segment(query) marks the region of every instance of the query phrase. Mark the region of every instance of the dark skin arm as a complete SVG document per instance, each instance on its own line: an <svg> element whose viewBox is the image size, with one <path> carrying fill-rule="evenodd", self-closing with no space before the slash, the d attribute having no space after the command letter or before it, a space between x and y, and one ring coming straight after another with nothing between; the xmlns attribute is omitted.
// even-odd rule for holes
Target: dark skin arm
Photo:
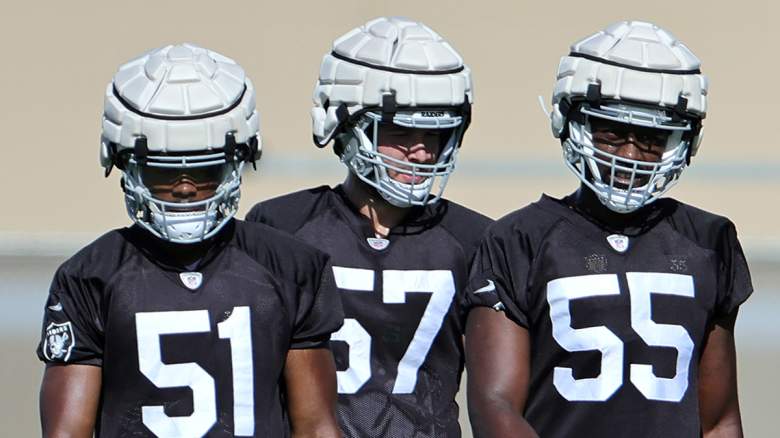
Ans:
<svg viewBox="0 0 780 438"><path fill-rule="evenodd" d="M287 400L293 438L321 438L342 437L335 415L336 396L336 370L332 353L326 348L290 350L287 355L287 360L284 373L288 396Z"/></svg>
<svg viewBox="0 0 780 438"><path fill-rule="evenodd" d="M530 340L527 330L508 319L503 312L498 312L488 308L475 308L469 314L466 329L466 363L468 375L467 391L469 416L475 437L484 438L524 438L537 437L536 433L523 417L530 376Z"/></svg>
<svg viewBox="0 0 780 438"><path fill-rule="evenodd" d="M98 366L70 364L72 365L48 365L45 371L40 392L40 409L42 432L42 437L53 438L88 438L93 436L100 396L102 377L102 369Z"/></svg>
<svg viewBox="0 0 780 438"><path fill-rule="evenodd" d="M700 360L698 389L701 426L704 438L735 438L743 436L737 389L736 355L733 328L733 319L723 325L715 325L709 334Z"/></svg>

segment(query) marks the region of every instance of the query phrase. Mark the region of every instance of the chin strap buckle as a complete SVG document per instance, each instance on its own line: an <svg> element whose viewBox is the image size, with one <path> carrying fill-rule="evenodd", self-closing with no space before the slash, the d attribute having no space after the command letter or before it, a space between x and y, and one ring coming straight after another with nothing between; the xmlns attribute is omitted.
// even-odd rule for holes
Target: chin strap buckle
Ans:
<svg viewBox="0 0 780 438"><path fill-rule="evenodd" d="M685 119L688 103L688 99L681 95L680 95L671 115L673 122L680 122Z"/></svg>
<svg viewBox="0 0 780 438"><path fill-rule="evenodd" d="M135 139L133 151L133 156L136 162L140 165L145 165L149 152L147 138L144 136L139 136Z"/></svg>
<svg viewBox="0 0 780 438"><path fill-rule="evenodd" d="M601 83L589 83L586 93L586 100L592 108L600 109L600 104L602 100L601 87Z"/></svg>

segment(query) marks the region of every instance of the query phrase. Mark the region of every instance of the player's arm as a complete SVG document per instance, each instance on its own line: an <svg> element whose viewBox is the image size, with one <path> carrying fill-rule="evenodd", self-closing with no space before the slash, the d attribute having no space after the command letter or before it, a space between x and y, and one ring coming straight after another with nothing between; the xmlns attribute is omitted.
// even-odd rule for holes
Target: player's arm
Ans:
<svg viewBox="0 0 780 438"><path fill-rule="evenodd" d="M71 438L92 437L96 420L102 380L102 370L99 366L73 364L69 365L52 364L46 367L40 391L40 408L42 435L48 438Z"/></svg>
<svg viewBox="0 0 780 438"><path fill-rule="evenodd" d="M737 389L736 356L733 330L736 312L723 325L715 324L709 334L702 354L699 369L699 380L698 384L700 416L703 434L707 438L731 438L743 436Z"/></svg>
<svg viewBox="0 0 780 438"><path fill-rule="evenodd" d="M321 438L342 437L335 416L336 392L336 369L332 354L328 348L309 348L307 349L293 349L288 352L284 374L288 395L287 400L293 438Z"/></svg>
<svg viewBox="0 0 780 438"><path fill-rule="evenodd" d="M487 307L476 307L469 313L466 330L466 361L468 380L467 387L469 415L474 435L482 438L525 437L537 437L536 433L523 417L523 413L527 396L530 373L530 343L528 331L507 318L503 312L497 312Z"/></svg>

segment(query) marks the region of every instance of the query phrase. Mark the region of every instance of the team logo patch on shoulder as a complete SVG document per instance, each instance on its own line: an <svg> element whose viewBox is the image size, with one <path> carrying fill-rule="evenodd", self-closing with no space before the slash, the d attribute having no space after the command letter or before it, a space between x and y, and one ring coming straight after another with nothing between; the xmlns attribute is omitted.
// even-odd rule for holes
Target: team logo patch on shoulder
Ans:
<svg viewBox="0 0 780 438"><path fill-rule="evenodd" d="M202 283L203 277L202 273L198 272L183 272L179 274L179 275L182 282L184 286L191 290L195 290L199 288Z"/></svg>
<svg viewBox="0 0 780 438"><path fill-rule="evenodd" d="M611 247L617 252L622 253L628 250L629 244L629 239L627 236L619 234L614 234L607 236L607 240Z"/></svg>
<svg viewBox="0 0 780 438"><path fill-rule="evenodd" d="M49 360L57 360L68 361L75 343L75 336L73 331L71 321L59 324L57 323L52 323L47 326L44 337L43 354Z"/></svg>
<svg viewBox="0 0 780 438"><path fill-rule="evenodd" d="M382 238L374 238L368 237L366 240L370 247L376 250L381 251L387 248L390 244L389 240Z"/></svg>

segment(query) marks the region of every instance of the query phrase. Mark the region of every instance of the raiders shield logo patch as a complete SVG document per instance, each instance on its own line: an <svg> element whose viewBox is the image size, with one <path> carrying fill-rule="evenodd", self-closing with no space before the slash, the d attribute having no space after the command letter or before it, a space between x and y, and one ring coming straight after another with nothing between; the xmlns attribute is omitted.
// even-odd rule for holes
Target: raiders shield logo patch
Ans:
<svg viewBox="0 0 780 438"><path fill-rule="evenodd" d="M64 362L68 361L75 343L75 336L70 321L60 324L52 323L47 326L44 337L43 354L49 360L60 360Z"/></svg>
<svg viewBox="0 0 780 438"><path fill-rule="evenodd" d="M203 278L202 273L198 272L183 272L179 274L179 275L182 282L184 286L191 290L196 290L201 286Z"/></svg>
<svg viewBox="0 0 780 438"><path fill-rule="evenodd" d="M611 247L616 251L620 253L624 253L628 249L629 245L629 239L627 236L618 234L614 234L607 236L607 240Z"/></svg>

